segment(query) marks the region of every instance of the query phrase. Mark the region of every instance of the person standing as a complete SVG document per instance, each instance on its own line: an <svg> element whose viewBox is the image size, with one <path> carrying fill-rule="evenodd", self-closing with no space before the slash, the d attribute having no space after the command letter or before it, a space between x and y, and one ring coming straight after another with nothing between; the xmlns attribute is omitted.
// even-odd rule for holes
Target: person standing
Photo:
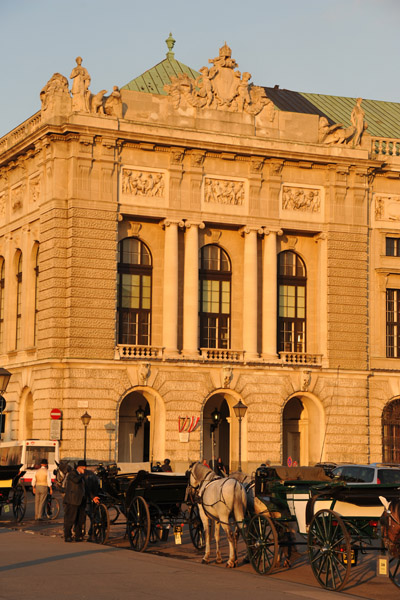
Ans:
<svg viewBox="0 0 400 600"><path fill-rule="evenodd" d="M48 493L52 494L51 476L48 470L48 461L44 457L40 462L40 467L34 474L32 481L32 491L35 496L35 520L39 521L43 520L44 514L44 510Z"/></svg>
<svg viewBox="0 0 400 600"><path fill-rule="evenodd" d="M163 472L172 472L172 469L170 463L170 459L166 458L165 460L164 458L164 462L161 468Z"/></svg>
<svg viewBox="0 0 400 600"><path fill-rule="evenodd" d="M216 474L220 477L227 477L227 470L223 462L221 457L219 457L216 462L214 470Z"/></svg>
<svg viewBox="0 0 400 600"><path fill-rule="evenodd" d="M95 541L93 534L93 526L94 508L93 504L100 504L99 492L100 494L100 482L98 477L93 471L89 470L85 467L84 474L85 495L86 501L86 514L88 515L90 522L87 541L91 542Z"/></svg>
<svg viewBox="0 0 400 600"><path fill-rule="evenodd" d="M73 542L72 533L72 527L74 530L74 540L77 542L82 541L83 535L83 528L86 516L85 512L86 504L84 474L86 467L86 460L79 460L76 467L67 475L65 485L65 493L63 501L64 507L64 542Z"/></svg>

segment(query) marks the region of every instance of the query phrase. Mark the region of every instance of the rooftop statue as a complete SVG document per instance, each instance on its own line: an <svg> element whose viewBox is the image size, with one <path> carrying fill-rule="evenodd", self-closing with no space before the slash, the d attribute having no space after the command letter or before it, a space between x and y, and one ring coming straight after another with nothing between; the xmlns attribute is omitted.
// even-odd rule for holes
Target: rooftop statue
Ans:
<svg viewBox="0 0 400 600"><path fill-rule="evenodd" d="M56 110L64 112L70 112L71 108L71 100L68 81L66 77L59 73L54 73L50 79L42 89L40 93L41 107L42 115L52 113Z"/></svg>
<svg viewBox="0 0 400 600"><path fill-rule="evenodd" d="M176 77L171 77L171 83L164 86L165 91L170 95L174 103L175 108L189 106L200 108L211 108L217 110L225 110L233 112L245 112L256 116L267 106L271 122L274 117L274 105L266 96L264 88L256 86L249 82L251 74L247 72L242 73L236 69L238 65L235 60L231 58L231 50L226 43L219 49L219 56L208 61L213 65L211 68L203 67L199 70L201 74L195 81L186 74L181 74Z"/></svg>
<svg viewBox="0 0 400 600"><path fill-rule="evenodd" d="M73 81L72 86L72 110L79 112L90 112L90 105L89 107L90 95L89 87L91 80L91 78L86 68L82 67L82 58L77 56L76 60L77 66L72 71L70 77Z"/></svg>
<svg viewBox="0 0 400 600"><path fill-rule="evenodd" d="M361 143L361 139L364 131L368 128L368 124L364 121L365 113L361 106L362 99L358 98L351 114L351 125L345 128L342 124L337 124L329 125L328 119L325 117L320 117L319 122L319 142L329 145L340 145L338 144L348 145L352 144L355 147L359 147Z"/></svg>

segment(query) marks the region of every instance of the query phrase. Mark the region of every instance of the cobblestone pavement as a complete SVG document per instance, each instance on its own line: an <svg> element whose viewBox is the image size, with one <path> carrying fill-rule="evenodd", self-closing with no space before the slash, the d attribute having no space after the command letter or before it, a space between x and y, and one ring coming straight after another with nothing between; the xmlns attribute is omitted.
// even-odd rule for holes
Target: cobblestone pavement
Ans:
<svg viewBox="0 0 400 600"><path fill-rule="evenodd" d="M369 552L359 560L359 565L352 570L350 579L344 591L356 597L377 600L398 600L399 590L388 579L376 577L376 563L377 553ZM4 508L0 518L0 526L23 531L32 534L63 538L63 514L62 509L59 517L53 521L34 522L34 497L29 491L27 510L24 519L21 523L16 523L13 519L12 512L4 514ZM183 529L182 544L175 545L172 530L167 541L159 541L148 545L146 552L156 555L180 559L196 563L201 563L203 553L194 548L190 539L188 526L184 525ZM308 562L308 557L303 546L302 553L296 555L291 568L278 568L269 577L308 585L320 589L320 587L314 578ZM115 524L111 525L109 538L107 545L118 548L130 550L129 542L125 537L125 518L121 515ZM250 565L244 562L246 554L244 542L239 540L239 571L254 573L254 577L259 577ZM224 533L221 531L221 550L224 561L228 556L228 547ZM215 564L215 553L209 566L220 568L225 568L225 564L219 565Z"/></svg>

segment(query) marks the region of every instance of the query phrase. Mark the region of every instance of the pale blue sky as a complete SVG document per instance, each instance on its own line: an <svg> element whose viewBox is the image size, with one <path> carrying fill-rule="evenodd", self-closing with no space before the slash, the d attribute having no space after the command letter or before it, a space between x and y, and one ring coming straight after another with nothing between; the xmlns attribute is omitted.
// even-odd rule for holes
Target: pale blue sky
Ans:
<svg viewBox="0 0 400 600"><path fill-rule="evenodd" d="M68 77L75 64L75 57L80 55L92 78L91 91L111 90L113 85L121 86L165 58L166 49L165 40L171 30L176 40L174 51L177 59L196 69L208 64L208 59L218 55L218 49L226 39L241 70L252 73L252 81L257 85L275 86L298 91L366 98L400 102L399 43L400 0L197 0L64 0L0 0L0 55L2 59L2 88L0 96L0 137L40 109L39 92L54 72L59 72Z"/></svg>

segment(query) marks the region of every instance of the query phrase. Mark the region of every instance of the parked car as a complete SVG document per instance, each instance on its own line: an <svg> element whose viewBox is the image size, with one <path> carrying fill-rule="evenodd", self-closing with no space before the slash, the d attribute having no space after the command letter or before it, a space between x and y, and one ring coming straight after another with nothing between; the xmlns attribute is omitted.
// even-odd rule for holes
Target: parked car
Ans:
<svg viewBox="0 0 400 600"><path fill-rule="evenodd" d="M400 466L394 465L387 465L376 463L368 465L355 465L357 464L340 465L332 470L332 476L336 479L340 479L353 484L378 484L400 485Z"/></svg>

